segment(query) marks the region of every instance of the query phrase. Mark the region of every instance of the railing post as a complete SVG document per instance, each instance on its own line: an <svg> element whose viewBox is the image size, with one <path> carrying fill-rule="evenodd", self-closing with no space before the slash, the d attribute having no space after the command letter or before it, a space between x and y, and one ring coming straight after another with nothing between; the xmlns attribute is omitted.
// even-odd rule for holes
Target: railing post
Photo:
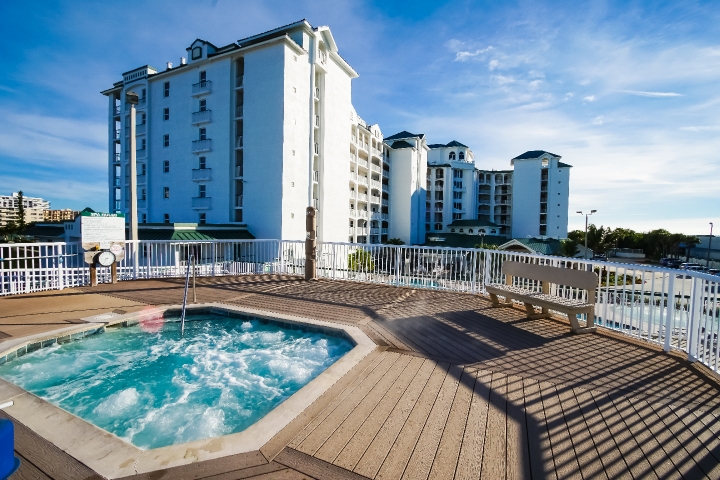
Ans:
<svg viewBox="0 0 720 480"><path fill-rule="evenodd" d="M401 256L401 247L397 246L399 247L395 247L396 253L395 269L396 271L395 277L396 281L396 285L400 285L400 274L401 262L400 264Z"/></svg>
<svg viewBox="0 0 720 480"><path fill-rule="evenodd" d="M664 351L669 352L671 348L671 326L675 308L674 297L674 280L675 276L674 273L669 273L667 300L666 316L665 321L665 328Z"/></svg>
<svg viewBox="0 0 720 480"><path fill-rule="evenodd" d="M211 269L213 278L216 274L216 265L217 261L216 242L213 241L211 245L211 251L212 265Z"/></svg>
<svg viewBox="0 0 720 480"><path fill-rule="evenodd" d="M700 318L702 315L703 287L703 280L697 277L692 279L693 285L689 310L689 316L687 330L687 347L688 359L691 363L697 361L699 356L698 347L700 332Z"/></svg>
<svg viewBox="0 0 720 480"><path fill-rule="evenodd" d="M471 259L472 263L471 274L471 291L473 294L476 293L476 261L477 251L475 248L472 252Z"/></svg>

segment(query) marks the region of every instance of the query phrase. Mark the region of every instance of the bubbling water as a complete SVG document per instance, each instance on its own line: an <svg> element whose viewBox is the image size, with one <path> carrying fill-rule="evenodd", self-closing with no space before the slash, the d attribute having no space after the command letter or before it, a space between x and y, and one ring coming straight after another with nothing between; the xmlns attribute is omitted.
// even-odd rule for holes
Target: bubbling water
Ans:
<svg viewBox="0 0 720 480"><path fill-rule="evenodd" d="M0 367L0 376L141 448L154 448L243 431L339 359L352 348L352 343L341 337L295 329L286 329L275 323L255 319L246 321L211 314L188 317L184 336L180 336L180 324L172 319L158 319L132 327L108 329L106 333L67 344L38 350Z"/></svg>

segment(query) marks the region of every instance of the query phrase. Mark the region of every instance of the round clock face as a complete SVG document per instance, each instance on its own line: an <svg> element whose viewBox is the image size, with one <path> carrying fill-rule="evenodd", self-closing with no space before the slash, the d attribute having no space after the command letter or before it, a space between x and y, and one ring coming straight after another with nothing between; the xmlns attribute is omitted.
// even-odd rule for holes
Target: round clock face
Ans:
<svg viewBox="0 0 720 480"><path fill-rule="evenodd" d="M115 256L112 252L108 251L103 251L97 256L97 260L100 265L103 266L107 266L105 267L112 265L115 261Z"/></svg>

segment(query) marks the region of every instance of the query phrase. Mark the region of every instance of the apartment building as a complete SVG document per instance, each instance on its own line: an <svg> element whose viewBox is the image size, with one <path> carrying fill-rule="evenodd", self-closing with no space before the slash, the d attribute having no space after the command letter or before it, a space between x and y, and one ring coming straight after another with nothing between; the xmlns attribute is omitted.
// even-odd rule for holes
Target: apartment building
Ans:
<svg viewBox="0 0 720 480"><path fill-rule="evenodd" d="M69 209L62 209L60 210L45 210L43 213L43 222L54 222L71 221L82 212Z"/></svg>
<svg viewBox="0 0 720 480"><path fill-rule="evenodd" d="M126 95L137 94L136 137L138 220L140 224L194 223L200 225L236 225L258 238L305 239L305 207L317 208L318 241L380 243L396 237L408 244L424 244L426 234L453 231L455 221L477 233L480 224L509 237L516 235L567 235L567 167L556 156L543 151L529 152L513 159L514 170L499 172L476 169L473 152L461 142L428 145L425 136L404 131L385 138L378 124L369 124L358 115L351 101L352 80L359 76L341 56L329 27L313 27L304 20L220 47L199 38L190 44L177 67L168 62L164 71L147 65L125 72L122 79L102 93L108 97L108 163L109 211L130 214L130 107ZM564 198L554 198L556 189L566 192Z"/></svg>
<svg viewBox="0 0 720 480"><path fill-rule="evenodd" d="M24 215L25 223L33 223L43 221L44 216L43 212L50 209L50 202L38 197L29 197L23 196ZM19 192L13 192L12 195L4 195L0 196L0 226L5 226L10 222L17 221L17 212L19 204Z"/></svg>

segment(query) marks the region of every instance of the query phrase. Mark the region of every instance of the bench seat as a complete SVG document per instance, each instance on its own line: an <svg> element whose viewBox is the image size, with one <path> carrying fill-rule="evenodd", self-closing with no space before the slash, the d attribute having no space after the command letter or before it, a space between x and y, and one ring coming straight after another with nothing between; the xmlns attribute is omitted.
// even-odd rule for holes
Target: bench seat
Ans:
<svg viewBox="0 0 720 480"><path fill-rule="evenodd" d="M530 290L520 287L502 284L492 284L486 286L487 291L495 293L500 296L504 296L508 295L519 301L524 298L532 302L539 307L545 304L551 308L561 305L564 309L577 310L582 313L595 306L584 301L565 298Z"/></svg>

